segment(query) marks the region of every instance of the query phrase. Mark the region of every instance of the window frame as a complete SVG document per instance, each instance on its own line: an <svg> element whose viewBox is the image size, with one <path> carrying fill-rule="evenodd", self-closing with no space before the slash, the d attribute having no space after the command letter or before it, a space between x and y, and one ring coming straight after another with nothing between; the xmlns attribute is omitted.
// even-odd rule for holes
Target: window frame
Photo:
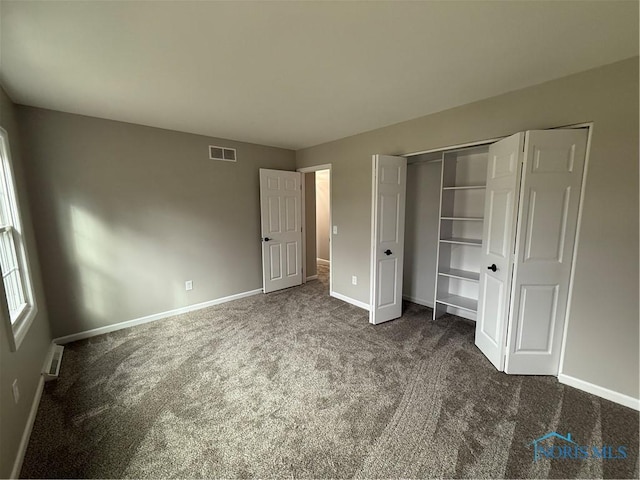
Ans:
<svg viewBox="0 0 640 480"><path fill-rule="evenodd" d="M20 272L20 279L22 284L26 304L17 316L16 320L12 323L8 305L4 282L0 282L0 308L7 331L10 345L12 351L17 351L22 343L38 311L33 285L33 278L24 233L20 204L17 192L17 188L10 148L9 136L6 130L0 126L0 166L4 171L4 182L7 194L8 206L8 213L11 217L12 224L9 228L12 236L18 268Z"/></svg>

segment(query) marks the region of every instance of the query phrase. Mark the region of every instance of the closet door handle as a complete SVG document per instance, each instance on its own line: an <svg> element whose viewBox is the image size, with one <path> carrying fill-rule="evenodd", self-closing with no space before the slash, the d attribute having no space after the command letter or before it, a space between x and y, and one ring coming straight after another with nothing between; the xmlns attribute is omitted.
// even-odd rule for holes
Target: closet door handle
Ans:
<svg viewBox="0 0 640 480"><path fill-rule="evenodd" d="M497 270L497 268L495 264L490 265L492 266L486 267L490 270L494 272L498 271Z"/></svg>
<svg viewBox="0 0 640 480"><path fill-rule="evenodd" d="M265 242L267 242L271 240L272 239L268 237L264 237L263 240Z"/></svg>
<svg viewBox="0 0 640 480"><path fill-rule="evenodd" d="M384 253L388 256L392 254L392 251L389 249L388 249L384 252L382 253Z"/></svg>

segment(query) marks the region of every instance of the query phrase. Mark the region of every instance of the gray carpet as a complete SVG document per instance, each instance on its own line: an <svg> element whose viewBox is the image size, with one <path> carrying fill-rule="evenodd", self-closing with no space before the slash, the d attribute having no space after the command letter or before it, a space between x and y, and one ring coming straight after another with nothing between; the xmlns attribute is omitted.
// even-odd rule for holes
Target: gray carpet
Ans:
<svg viewBox="0 0 640 480"><path fill-rule="evenodd" d="M60 379L46 385L21 474L25 477L180 478L243 477L333 478L464 477L633 478L638 476L638 412L559 384L555 378L510 376L497 372L474 346L474 325L451 315L432 322L430 309L408 303L401 319L378 326L369 325L364 311L328 296L327 277L324 268L318 281L276 293L257 296L70 344L65 349ZM531 441L551 431L569 433L582 445L626 445L627 459L541 460L534 462Z"/></svg>

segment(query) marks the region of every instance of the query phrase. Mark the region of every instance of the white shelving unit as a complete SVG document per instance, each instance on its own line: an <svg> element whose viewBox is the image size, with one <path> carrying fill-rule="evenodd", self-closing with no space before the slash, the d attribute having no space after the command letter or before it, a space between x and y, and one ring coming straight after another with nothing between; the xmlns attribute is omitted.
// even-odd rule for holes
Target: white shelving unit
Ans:
<svg viewBox="0 0 640 480"><path fill-rule="evenodd" d="M446 313L452 313L475 321L478 304L478 291L480 262L479 257L482 240L484 205L488 155L488 146L483 146L445 152L442 161L438 245L433 317L434 319Z"/></svg>

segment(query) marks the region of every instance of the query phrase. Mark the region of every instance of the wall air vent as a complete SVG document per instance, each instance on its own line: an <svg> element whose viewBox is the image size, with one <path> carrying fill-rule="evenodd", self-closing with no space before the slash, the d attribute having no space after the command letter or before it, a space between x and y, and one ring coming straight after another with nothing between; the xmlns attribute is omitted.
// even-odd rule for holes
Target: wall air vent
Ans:
<svg viewBox="0 0 640 480"><path fill-rule="evenodd" d="M224 147L214 146L209 145L209 158L213 160L219 160L223 161L236 162L236 149Z"/></svg>

